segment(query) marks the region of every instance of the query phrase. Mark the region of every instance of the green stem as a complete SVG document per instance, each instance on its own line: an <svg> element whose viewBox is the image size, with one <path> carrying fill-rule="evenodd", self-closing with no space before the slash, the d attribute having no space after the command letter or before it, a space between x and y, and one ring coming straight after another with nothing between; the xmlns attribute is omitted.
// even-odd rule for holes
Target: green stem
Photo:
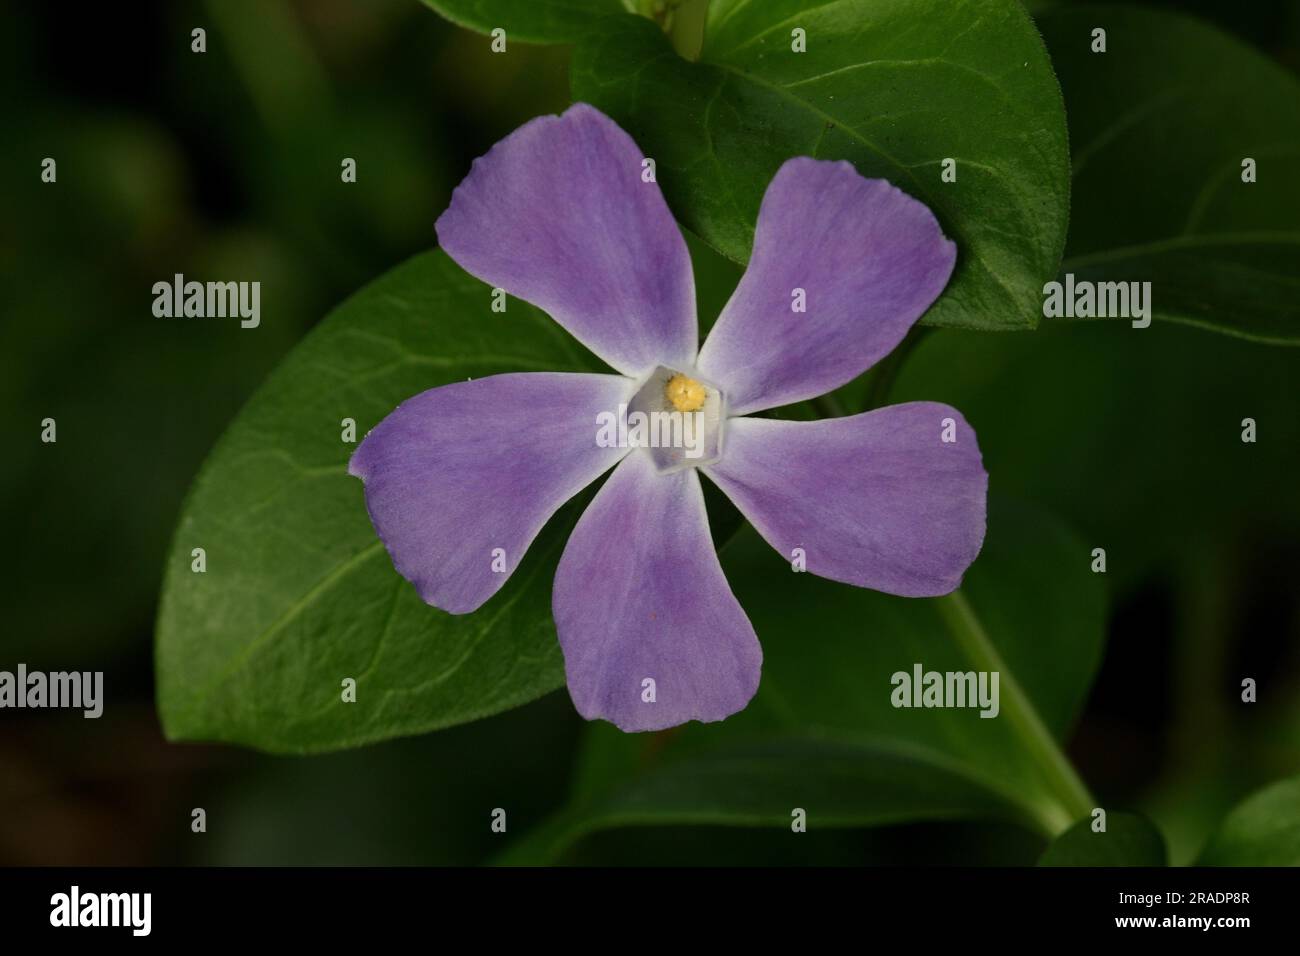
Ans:
<svg viewBox="0 0 1300 956"><path fill-rule="evenodd" d="M1061 805L1044 812L1044 822L1056 836L1079 820L1087 818L1096 804L1094 799L1038 714L1031 701L1005 664L964 595L958 590L938 600L938 607L965 652L980 669L999 672L1001 709L1052 787Z"/></svg>
<svg viewBox="0 0 1300 956"><path fill-rule="evenodd" d="M668 36L675 51L686 60L697 60L702 48L707 18L709 0L635 0L635 10L638 14L654 20Z"/></svg>
<svg viewBox="0 0 1300 956"><path fill-rule="evenodd" d="M673 47L680 56L690 61L697 61L703 46L709 0L684 0L672 10L669 36Z"/></svg>

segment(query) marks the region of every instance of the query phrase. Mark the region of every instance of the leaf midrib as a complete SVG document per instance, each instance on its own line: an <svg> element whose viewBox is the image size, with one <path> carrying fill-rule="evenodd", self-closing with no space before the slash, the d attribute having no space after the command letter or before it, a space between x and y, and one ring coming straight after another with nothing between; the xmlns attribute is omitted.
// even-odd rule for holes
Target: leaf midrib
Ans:
<svg viewBox="0 0 1300 956"><path fill-rule="evenodd" d="M1184 234L1130 245L1095 251L1074 256L1062 261L1063 270L1121 259L1202 246L1241 246L1279 244L1283 245L1300 244L1300 231L1272 230L1257 231Z"/></svg>
<svg viewBox="0 0 1300 956"><path fill-rule="evenodd" d="M215 690L241 669L263 645L296 619L341 578L346 576L383 549L382 541L377 538L368 545L331 569L265 629L243 646L240 650L214 678L190 696L188 712L192 715L199 704L208 701Z"/></svg>

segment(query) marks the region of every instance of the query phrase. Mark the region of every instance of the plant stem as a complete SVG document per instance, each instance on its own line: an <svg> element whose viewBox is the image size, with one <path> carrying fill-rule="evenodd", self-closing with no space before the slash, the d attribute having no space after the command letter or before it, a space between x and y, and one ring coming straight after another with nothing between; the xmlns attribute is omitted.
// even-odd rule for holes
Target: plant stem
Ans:
<svg viewBox="0 0 1300 956"><path fill-rule="evenodd" d="M1002 700L1001 709L1050 784L1060 803L1044 821L1057 836L1074 823L1089 816L1096 802L1038 714L1032 703L1006 666L964 595L959 590L938 599L938 607L966 653L980 669L999 672Z"/></svg>
<svg viewBox="0 0 1300 956"><path fill-rule="evenodd" d="M677 53L685 59L692 61L697 60L703 47L709 0L684 0L672 10L670 26L668 31L671 42Z"/></svg>
<svg viewBox="0 0 1300 956"><path fill-rule="evenodd" d="M709 0L636 0L635 9L638 14L654 20L668 36L675 51L685 59L693 61L697 59L702 48L707 18Z"/></svg>

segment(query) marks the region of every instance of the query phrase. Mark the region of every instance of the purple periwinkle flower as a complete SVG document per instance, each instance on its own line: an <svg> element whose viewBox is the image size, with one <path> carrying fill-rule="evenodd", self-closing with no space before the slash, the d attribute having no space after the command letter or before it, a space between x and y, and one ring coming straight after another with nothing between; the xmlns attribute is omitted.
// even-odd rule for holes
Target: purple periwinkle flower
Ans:
<svg viewBox="0 0 1300 956"><path fill-rule="evenodd" d="M982 547L988 480L973 431L958 411L942 404L918 402L812 422L746 416L824 394L846 383L891 351L946 286L957 252L927 207L884 181L862 178L849 163L793 158L780 167L762 200L749 266L702 348L699 344L692 269L684 240L634 141L610 119L581 103L563 113L529 121L477 160L435 226L442 248L469 273L543 309L618 374L514 373L433 388L403 403L368 434L348 468L364 481L368 512L398 571L414 583L425 602L455 614L473 612L498 591L547 520L576 493L614 468L572 531L554 578L553 611L572 699L579 713L633 732L722 719L745 707L759 684L762 655L753 627L727 583L711 540L699 473L714 481L777 552L823 577L908 597L952 592ZM625 447L597 440L597 422L627 409L689 413L699 428L696 456L679 447Z"/></svg>

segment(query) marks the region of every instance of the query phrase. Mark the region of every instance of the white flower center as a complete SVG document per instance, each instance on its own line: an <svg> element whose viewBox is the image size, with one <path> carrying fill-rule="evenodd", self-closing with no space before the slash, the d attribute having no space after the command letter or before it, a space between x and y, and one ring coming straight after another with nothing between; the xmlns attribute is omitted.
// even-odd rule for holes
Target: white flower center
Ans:
<svg viewBox="0 0 1300 956"><path fill-rule="evenodd" d="M716 462L721 455L725 402L722 392L691 372L659 366L650 373L627 405L627 416L630 444L646 448L660 474Z"/></svg>

